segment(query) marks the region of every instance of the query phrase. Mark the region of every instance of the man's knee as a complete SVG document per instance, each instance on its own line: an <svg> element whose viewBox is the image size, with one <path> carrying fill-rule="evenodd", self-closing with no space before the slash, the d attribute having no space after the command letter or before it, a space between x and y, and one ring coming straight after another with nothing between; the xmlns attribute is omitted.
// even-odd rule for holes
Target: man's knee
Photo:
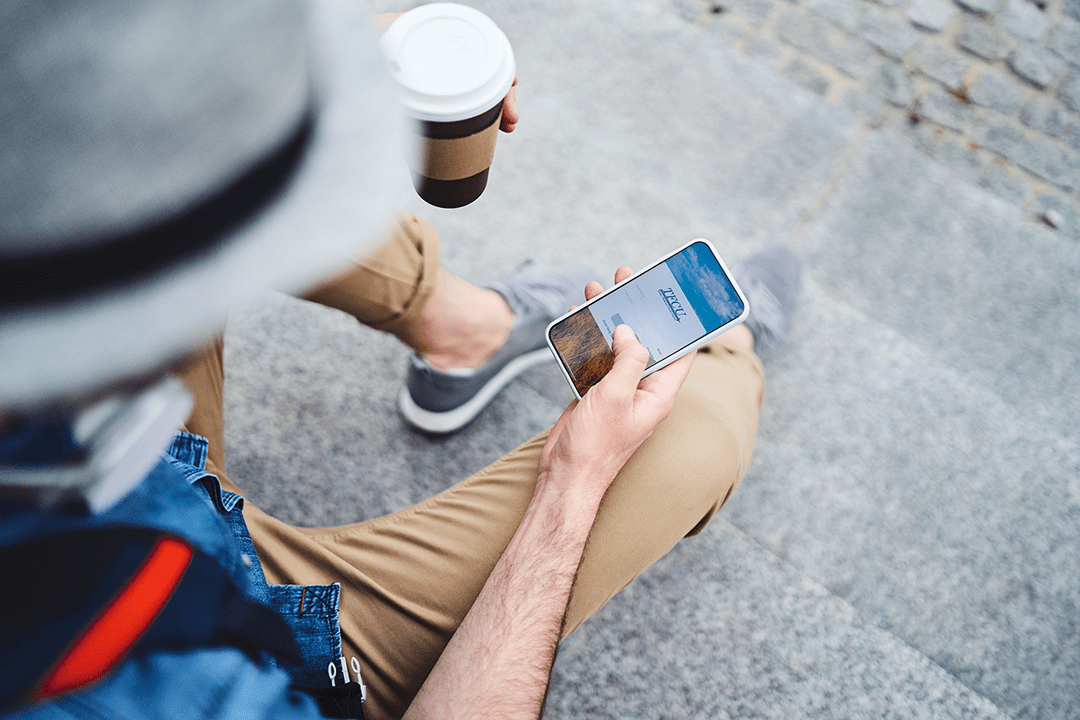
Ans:
<svg viewBox="0 0 1080 720"><path fill-rule="evenodd" d="M680 397L672 413L651 438L659 448L669 482L680 486L680 492L693 492L700 504L701 514L689 534L700 532L727 500L744 476L749 466L756 437L757 415L745 416L720 406L711 398L690 394Z"/></svg>

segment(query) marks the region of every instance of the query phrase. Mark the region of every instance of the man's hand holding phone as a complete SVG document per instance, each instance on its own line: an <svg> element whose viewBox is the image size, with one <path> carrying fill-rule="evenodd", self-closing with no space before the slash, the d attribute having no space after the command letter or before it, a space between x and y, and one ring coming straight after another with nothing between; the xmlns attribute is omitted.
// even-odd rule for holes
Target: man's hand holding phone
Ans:
<svg viewBox="0 0 1080 720"><path fill-rule="evenodd" d="M571 482L587 482L589 490L597 493L596 503L623 465L671 411L677 394L690 370L696 353L690 353L659 371L642 378L650 353L639 343L630 326L620 325L615 331L613 339L614 366L580 401L573 401L554 426L540 457L541 482L565 480ZM588 301L603 292L602 286L596 281L586 286L585 295ZM633 274L629 267L622 267L616 272L615 283L620 282Z"/></svg>
<svg viewBox="0 0 1080 720"><path fill-rule="evenodd" d="M547 342L563 373L578 398L584 397L611 369L614 362L613 337L615 327L629 323L649 355L643 375L658 371L745 320L749 312L746 299L710 242L700 238L690 242L637 273L626 276L611 289L604 292L598 283L592 284L585 304L552 322L547 329Z"/></svg>

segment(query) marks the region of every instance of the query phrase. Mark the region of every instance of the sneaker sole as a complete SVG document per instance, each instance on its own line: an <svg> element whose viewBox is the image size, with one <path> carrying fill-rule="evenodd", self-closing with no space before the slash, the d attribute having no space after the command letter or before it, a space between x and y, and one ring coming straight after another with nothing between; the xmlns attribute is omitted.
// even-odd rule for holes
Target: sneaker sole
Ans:
<svg viewBox="0 0 1080 720"><path fill-rule="evenodd" d="M432 434L444 434L454 432L471 422L492 401L496 394L517 376L526 370L547 360L553 360L550 350L545 347L518 356L509 362L485 384L480 389L472 398L452 410L437 412L424 409L414 402L407 387L403 387L399 393L398 400L399 411L408 422L419 429Z"/></svg>

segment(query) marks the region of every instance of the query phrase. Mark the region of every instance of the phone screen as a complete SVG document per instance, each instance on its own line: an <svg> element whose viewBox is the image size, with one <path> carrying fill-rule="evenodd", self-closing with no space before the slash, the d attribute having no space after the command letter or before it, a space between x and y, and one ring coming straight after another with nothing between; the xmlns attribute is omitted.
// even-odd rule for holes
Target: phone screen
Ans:
<svg viewBox="0 0 1080 720"><path fill-rule="evenodd" d="M650 355L646 370L680 353L744 315L745 304L710 246L703 241L696 241L642 273L633 277L553 324L549 329L549 339L578 393L582 395L609 371L613 364L612 333L619 324L629 325Z"/></svg>

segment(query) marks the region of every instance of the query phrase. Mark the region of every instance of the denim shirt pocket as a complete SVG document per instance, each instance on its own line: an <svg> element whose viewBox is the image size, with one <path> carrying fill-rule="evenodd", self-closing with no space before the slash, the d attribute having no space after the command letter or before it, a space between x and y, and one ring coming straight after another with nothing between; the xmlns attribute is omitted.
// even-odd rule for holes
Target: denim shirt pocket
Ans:
<svg viewBox="0 0 1080 720"><path fill-rule="evenodd" d="M331 677L328 671L331 664L337 665L334 672L334 684L339 687L352 678L345 678L340 660L342 647L339 622L340 584L329 585L267 585L270 606L282 616L293 631L303 660L299 667L286 667L298 686L306 688L321 688L331 686Z"/></svg>

